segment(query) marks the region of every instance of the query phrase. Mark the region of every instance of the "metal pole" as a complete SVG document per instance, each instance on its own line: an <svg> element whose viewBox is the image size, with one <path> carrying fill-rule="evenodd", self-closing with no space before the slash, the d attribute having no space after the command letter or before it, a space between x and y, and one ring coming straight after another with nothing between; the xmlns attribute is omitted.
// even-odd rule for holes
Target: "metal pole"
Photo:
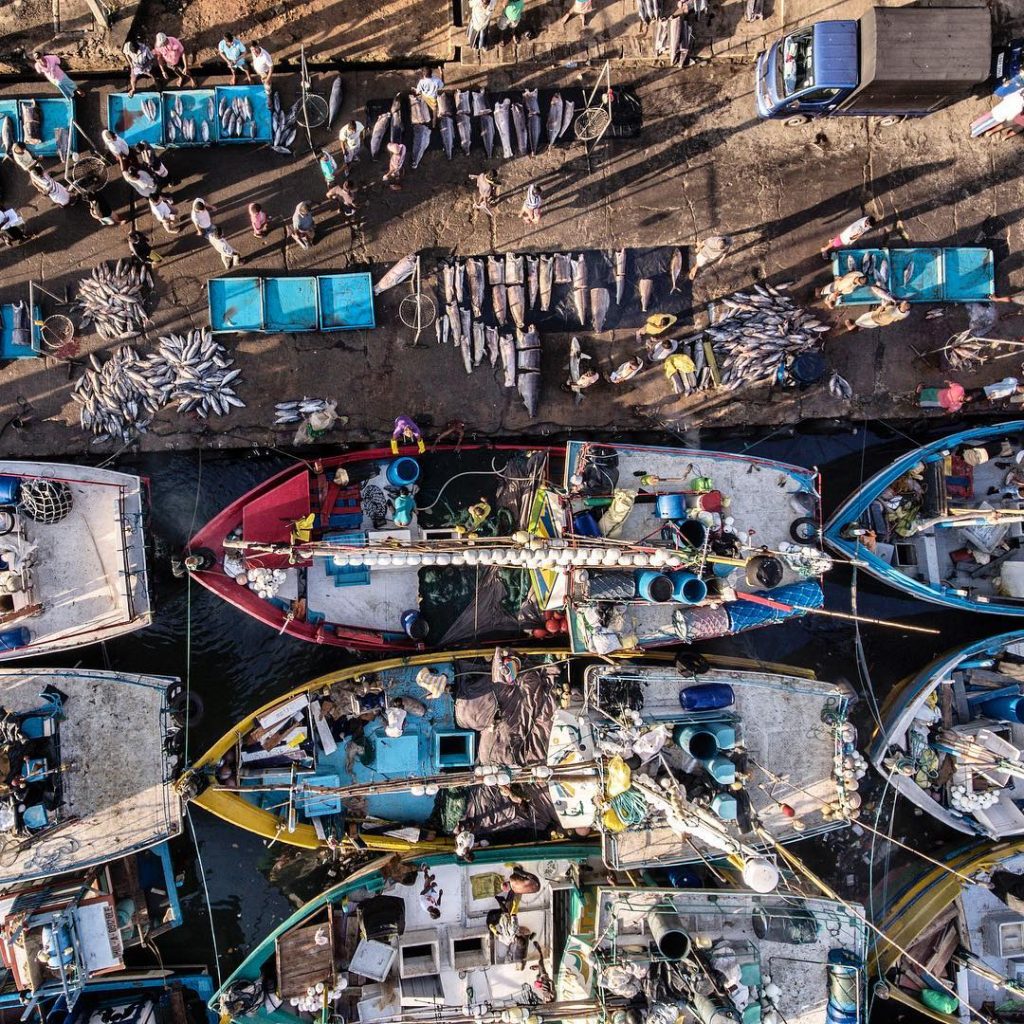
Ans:
<svg viewBox="0 0 1024 1024"><path fill-rule="evenodd" d="M300 51L300 83L303 118L303 123L311 153L314 149L309 124L309 119L307 103L308 93L308 70L303 42Z"/></svg>
<svg viewBox="0 0 1024 1024"><path fill-rule="evenodd" d="M413 345L417 345L422 329L422 312L420 303L421 291L421 257L417 254L416 261L416 268L414 274L414 293L416 301L416 327Z"/></svg>

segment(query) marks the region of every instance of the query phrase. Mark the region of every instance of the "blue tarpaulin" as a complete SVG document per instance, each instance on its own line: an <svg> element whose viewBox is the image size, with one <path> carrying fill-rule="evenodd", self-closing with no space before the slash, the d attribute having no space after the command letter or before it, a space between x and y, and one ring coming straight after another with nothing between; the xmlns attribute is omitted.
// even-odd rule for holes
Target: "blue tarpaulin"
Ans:
<svg viewBox="0 0 1024 1024"><path fill-rule="evenodd" d="M802 615L805 608L821 608L825 602L821 586L816 581L804 581L754 593L757 596L792 607L792 612L740 599L722 605L728 613L731 631L735 633L771 623Z"/></svg>

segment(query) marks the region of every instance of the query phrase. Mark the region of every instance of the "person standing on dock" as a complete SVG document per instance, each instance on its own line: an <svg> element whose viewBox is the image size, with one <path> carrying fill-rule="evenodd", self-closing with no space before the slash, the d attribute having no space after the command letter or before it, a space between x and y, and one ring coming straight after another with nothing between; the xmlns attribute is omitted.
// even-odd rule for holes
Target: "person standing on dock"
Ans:
<svg viewBox="0 0 1024 1024"><path fill-rule="evenodd" d="M874 226L874 220L870 215L865 215L847 226L837 235L831 238L821 250L822 257L827 260L831 258L831 254L834 250L851 246L870 229Z"/></svg>
<svg viewBox="0 0 1024 1024"><path fill-rule="evenodd" d="M541 219L541 212L544 200L541 188L531 183L527 189L520 213L520 217L528 224L539 224Z"/></svg>
<svg viewBox="0 0 1024 1024"><path fill-rule="evenodd" d="M175 235L179 234L181 229L178 223L178 214L169 197L157 191L157 194L149 198L150 210L154 218L168 234Z"/></svg>
<svg viewBox="0 0 1024 1024"><path fill-rule="evenodd" d="M39 161L31 151L21 141L14 141L11 146L9 155L15 164L19 168L27 173L40 166Z"/></svg>
<svg viewBox="0 0 1024 1024"><path fill-rule="evenodd" d="M0 243L9 248L28 239L30 235L25 229L25 222L16 209L0 209Z"/></svg>
<svg viewBox="0 0 1024 1024"><path fill-rule="evenodd" d="M150 243L140 231L133 230L129 232L127 239L129 250L133 260L143 267L153 267L154 255Z"/></svg>
<svg viewBox="0 0 1024 1024"><path fill-rule="evenodd" d="M253 70L260 79L269 99L271 92L271 81L273 73L274 62L270 53L258 43L254 42L250 48L250 57Z"/></svg>
<svg viewBox="0 0 1024 1024"><path fill-rule="evenodd" d="M734 240L728 236L709 236L700 243L697 249L693 266L690 270L688 276L691 283L703 268L723 258L731 247Z"/></svg>
<svg viewBox="0 0 1024 1024"><path fill-rule="evenodd" d="M269 218L267 214L259 203L252 202L248 206L248 214L253 235L257 238L262 238L266 236L269 230Z"/></svg>
<svg viewBox="0 0 1024 1024"><path fill-rule="evenodd" d="M110 204L100 191L92 195L89 200L88 209L91 217L103 226L114 226L122 222L118 214L113 211Z"/></svg>
<svg viewBox="0 0 1024 1024"><path fill-rule="evenodd" d="M80 97L84 95L82 91L62 68L60 58L53 54L45 54L38 50L33 53L34 59L34 70L43 77L59 91L64 98Z"/></svg>
<svg viewBox="0 0 1024 1024"><path fill-rule="evenodd" d="M158 189L155 179L148 171L134 164L129 164L124 167L122 174L124 181L128 184L143 198L148 199L156 194Z"/></svg>
<svg viewBox="0 0 1024 1024"><path fill-rule="evenodd" d="M430 68L421 69L420 78L415 87L414 92L424 100L430 109L433 121L436 125L438 113L438 97L444 88L444 82L439 72L432 72Z"/></svg>
<svg viewBox="0 0 1024 1024"><path fill-rule="evenodd" d="M494 210L497 203L497 187L499 183L496 171L492 169L479 174L470 174L469 179L475 183L477 198L473 205L473 210L482 210L493 220L495 215Z"/></svg>
<svg viewBox="0 0 1024 1024"><path fill-rule="evenodd" d="M402 142L388 142L387 151L389 155L389 163L388 168L382 179L393 191L400 191L402 187L399 181L402 175L406 157L407 147Z"/></svg>
<svg viewBox="0 0 1024 1024"><path fill-rule="evenodd" d="M153 80L155 85L155 58L148 45L138 40L130 39L124 43L122 51L129 66L129 96L134 96L138 80L143 77L147 77Z"/></svg>
<svg viewBox="0 0 1024 1024"><path fill-rule="evenodd" d="M161 186L173 183L170 174L169 169L155 149L147 142L143 140L138 143L135 148L135 153L138 165L148 171Z"/></svg>
<svg viewBox="0 0 1024 1024"><path fill-rule="evenodd" d="M220 229L214 226L210 230L206 236L208 242L220 256L225 269L231 269L240 263L240 255L231 244L221 233Z"/></svg>
<svg viewBox="0 0 1024 1024"><path fill-rule="evenodd" d="M337 174L338 166L336 161L325 146L316 151L320 170L323 175L328 189L334 182Z"/></svg>
<svg viewBox="0 0 1024 1024"><path fill-rule="evenodd" d="M231 75L231 85L237 84L237 74L240 70L245 76L247 83L251 83L252 79L247 67L245 58L246 50L246 44L241 40L235 38L232 33L226 31L218 44L217 48Z"/></svg>
<svg viewBox="0 0 1024 1024"><path fill-rule="evenodd" d="M104 146L123 171L128 164L131 150L126 141L110 129L102 129L101 138Z"/></svg>
<svg viewBox="0 0 1024 1024"><path fill-rule="evenodd" d="M211 214L216 212L216 207L206 203L202 198L198 198L193 201L190 218L198 236L205 238L213 228L213 224Z"/></svg>
<svg viewBox="0 0 1024 1024"><path fill-rule="evenodd" d="M295 242L304 248L311 248L315 240L315 223L309 202L299 202L293 214L291 226L288 232Z"/></svg>
<svg viewBox="0 0 1024 1024"><path fill-rule="evenodd" d="M195 87L195 81L189 70L184 46L178 38L157 32L153 51L159 71L164 78L169 80L172 74L176 75L182 84L187 81Z"/></svg>
<svg viewBox="0 0 1024 1024"><path fill-rule="evenodd" d="M357 120L350 120L339 130L339 141L342 147L343 162L347 165L358 159L365 131L365 126Z"/></svg>
<svg viewBox="0 0 1024 1024"><path fill-rule="evenodd" d="M30 182L37 191L48 198L58 207L65 208L71 205L73 198L70 192L61 182L54 178L45 170L35 169L30 172Z"/></svg>

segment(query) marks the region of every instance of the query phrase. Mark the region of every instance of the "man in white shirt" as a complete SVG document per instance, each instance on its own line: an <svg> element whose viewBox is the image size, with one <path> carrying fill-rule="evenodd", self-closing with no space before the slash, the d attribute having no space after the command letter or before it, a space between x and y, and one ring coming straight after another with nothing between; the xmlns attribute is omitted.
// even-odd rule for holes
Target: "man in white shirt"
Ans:
<svg viewBox="0 0 1024 1024"><path fill-rule="evenodd" d="M204 200L198 198L193 201L191 216L191 220L195 228L197 234L201 237L206 237L212 228L212 220L211 213L216 212L216 208L205 203Z"/></svg>
<svg viewBox="0 0 1024 1024"><path fill-rule="evenodd" d="M444 88L444 82L438 73L432 73L429 68L422 68L421 76L415 87L414 91L426 102L431 111L433 118L436 122L438 111L438 96Z"/></svg>
<svg viewBox="0 0 1024 1024"><path fill-rule="evenodd" d="M257 43L251 43L250 57L253 70L261 80L268 95L271 91L271 81L274 63L272 58L268 51L263 48Z"/></svg>
<svg viewBox="0 0 1024 1024"><path fill-rule="evenodd" d="M362 141L365 131L365 126L357 120L351 120L340 128L339 138L342 148L342 153L345 164L349 164L356 160L362 145Z"/></svg>
<svg viewBox="0 0 1024 1024"><path fill-rule="evenodd" d="M213 226L206 235L208 241L221 257L225 269L230 269L240 263L240 256L227 239L222 236L219 228Z"/></svg>

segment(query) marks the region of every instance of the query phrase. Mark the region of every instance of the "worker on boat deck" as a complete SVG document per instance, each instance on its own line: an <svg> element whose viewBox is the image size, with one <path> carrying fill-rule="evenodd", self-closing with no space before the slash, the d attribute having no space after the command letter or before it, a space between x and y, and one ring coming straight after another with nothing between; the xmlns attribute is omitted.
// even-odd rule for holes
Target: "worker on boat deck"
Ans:
<svg viewBox="0 0 1024 1024"><path fill-rule="evenodd" d="M291 528L291 543L307 543L311 538L311 534L316 518L315 513L311 513L294 521Z"/></svg>
<svg viewBox="0 0 1024 1024"><path fill-rule="evenodd" d="M401 527L405 527L410 525L416 510L415 500L409 492L408 488L403 488L394 500L394 512L393 521L396 526Z"/></svg>
<svg viewBox="0 0 1024 1024"><path fill-rule="evenodd" d="M467 510L468 520L465 526L456 526L456 533L461 536L476 536L479 529L490 516L492 511L491 506L484 496Z"/></svg>
<svg viewBox="0 0 1024 1024"><path fill-rule="evenodd" d="M391 443L391 450L394 455L398 455L400 443L415 443L420 454L424 453L426 447L420 429L410 417L401 414L395 420Z"/></svg>

